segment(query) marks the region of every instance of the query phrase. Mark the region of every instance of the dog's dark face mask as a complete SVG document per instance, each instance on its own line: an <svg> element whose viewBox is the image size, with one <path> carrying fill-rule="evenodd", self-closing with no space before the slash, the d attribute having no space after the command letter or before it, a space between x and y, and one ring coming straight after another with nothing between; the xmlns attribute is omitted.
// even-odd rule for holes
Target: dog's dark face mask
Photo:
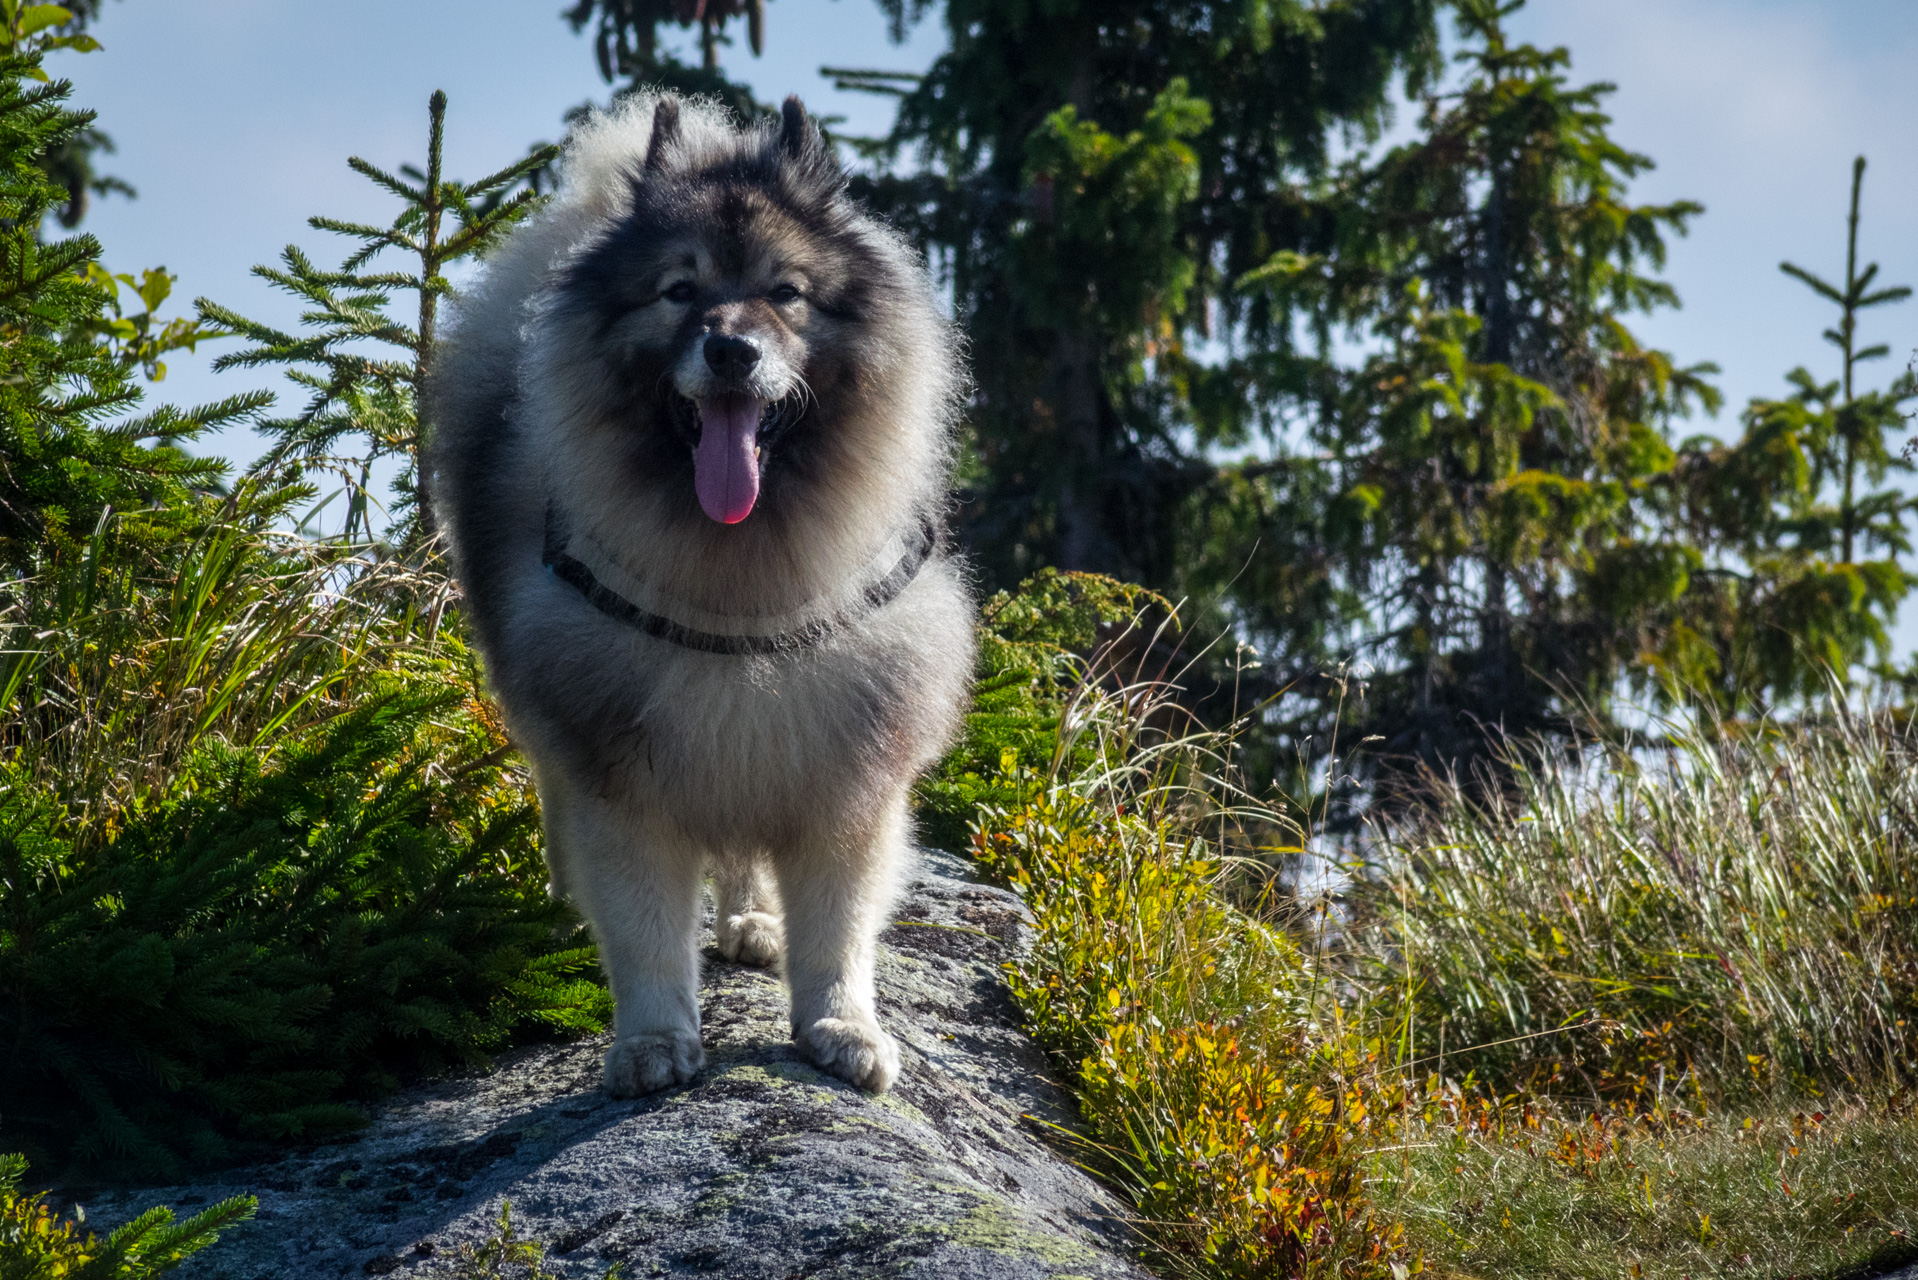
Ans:
<svg viewBox="0 0 1918 1280"><path fill-rule="evenodd" d="M678 103L666 97L657 105L646 166L634 179L634 210L571 274L570 289L593 310L634 398L632 410L662 449L691 453L693 489L704 515L727 525L746 520L760 501L763 478L783 450L831 416L833 392L855 378L874 273L859 271L867 251L850 231L851 215L838 165L796 98L787 99L778 132L747 135L718 157L692 154L681 144Z"/></svg>

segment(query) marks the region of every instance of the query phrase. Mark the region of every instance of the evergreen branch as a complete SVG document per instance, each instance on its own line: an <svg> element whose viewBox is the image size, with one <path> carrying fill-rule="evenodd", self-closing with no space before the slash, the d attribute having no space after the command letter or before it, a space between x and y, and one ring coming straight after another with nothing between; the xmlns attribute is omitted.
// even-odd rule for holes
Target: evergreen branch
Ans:
<svg viewBox="0 0 1918 1280"><path fill-rule="evenodd" d="M348 166L409 205L423 204L427 198L426 190L410 187L401 180L360 157L355 156L348 159Z"/></svg>
<svg viewBox="0 0 1918 1280"><path fill-rule="evenodd" d="M231 335L244 337L258 342L278 344L286 344L296 341L291 336L271 327L251 320L204 297L195 299L196 310L203 322L214 324ZM221 367L217 358L214 368Z"/></svg>
<svg viewBox="0 0 1918 1280"><path fill-rule="evenodd" d="M458 211L463 227L442 246L442 260L451 260L487 245L538 207L545 198L529 190L521 192L491 209L475 215L471 210ZM455 242L462 246L456 251L450 248Z"/></svg>
<svg viewBox="0 0 1918 1280"><path fill-rule="evenodd" d="M256 390L230 396L218 401L188 409L165 405L147 414L124 420L107 429L114 435L133 440L157 438L162 439L189 438L212 428L257 418L259 412L274 403L274 393L264 390Z"/></svg>
<svg viewBox="0 0 1918 1280"><path fill-rule="evenodd" d="M561 154L562 148L554 144L547 144L536 149L521 159L460 189L461 196L466 199L486 195L499 188L506 187L530 173L549 164Z"/></svg>
<svg viewBox="0 0 1918 1280"><path fill-rule="evenodd" d="M102 382L94 385L91 389L68 396L48 396L39 407L48 418L96 418L110 411L122 410L139 401L143 397L139 388L128 386L111 387Z"/></svg>
<svg viewBox="0 0 1918 1280"><path fill-rule="evenodd" d="M369 242L348 257L342 264L344 271L356 271L387 248L396 247L418 253L421 247L409 238L402 237L398 239L389 238Z"/></svg>
<svg viewBox="0 0 1918 1280"><path fill-rule="evenodd" d="M1779 269L1811 287L1822 296L1841 306L1846 305L1846 297L1842 292L1812 273L1789 262L1780 262Z"/></svg>
<svg viewBox="0 0 1918 1280"><path fill-rule="evenodd" d="M390 241L392 229L337 219L322 215L315 215L308 218L308 225L316 229L369 239Z"/></svg>
<svg viewBox="0 0 1918 1280"><path fill-rule="evenodd" d="M217 373L236 368L251 368L265 365L303 361L324 361L335 338L329 335L320 335L306 339L289 339L246 351L226 353L217 358L212 366Z"/></svg>
<svg viewBox="0 0 1918 1280"><path fill-rule="evenodd" d="M452 261L490 242L501 230L497 223L489 221L485 223L467 223L445 239L440 248L440 256L443 261Z"/></svg>

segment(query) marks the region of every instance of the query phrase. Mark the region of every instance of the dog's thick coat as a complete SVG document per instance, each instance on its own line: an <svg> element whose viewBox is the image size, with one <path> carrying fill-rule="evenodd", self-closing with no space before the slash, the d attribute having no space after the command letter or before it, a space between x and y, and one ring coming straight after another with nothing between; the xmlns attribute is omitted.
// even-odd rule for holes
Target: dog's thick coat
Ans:
<svg viewBox="0 0 1918 1280"><path fill-rule="evenodd" d="M905 242L851 204L835 160L795 98L777 123L741 132L704 105L643 96L581 124L568 145L558 197L496 252L458 309L435 366L430 484L492 685L535 772L555 891L575 901L592 925L616 1001L616 1035L604 1076L611 1093L632 1096L686 1080L700 1067L697 924L703 870L715 878L719 947L730 958L785 967L796 1042L821 1068L863 1087L883 1090L898 1072L898 1049L874 1015L873 954L909 839L908 787L955 734L972 665L971 608L958 566L936 550L889 599L875 587L944 510L961 377L956 336L938 315L927 273ZM670 627L637 627L550 569L558 545L588 561L616 600ZM730 652L686 645L673 633L749 637Z"/></svg>

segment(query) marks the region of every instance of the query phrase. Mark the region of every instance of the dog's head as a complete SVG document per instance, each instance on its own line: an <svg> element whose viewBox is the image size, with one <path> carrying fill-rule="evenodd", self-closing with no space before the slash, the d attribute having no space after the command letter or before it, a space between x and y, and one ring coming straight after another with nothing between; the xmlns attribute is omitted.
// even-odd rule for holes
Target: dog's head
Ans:
<svg viewBox="0 0 1918 1280"><path fill-rule="evenodd" d="M686 481L706 517L729 525L742 521L790 481L859 447L860 420L871 417L889 345L878 337L903 286L897 245L851 205L837 161L796 97L786 100L777 126L723 134L683 129L680 103L668 96L655 105L643 167L631 176L631 208L571 267L562 290L602 364L600 417L631 437L649 475Z"/></svg>

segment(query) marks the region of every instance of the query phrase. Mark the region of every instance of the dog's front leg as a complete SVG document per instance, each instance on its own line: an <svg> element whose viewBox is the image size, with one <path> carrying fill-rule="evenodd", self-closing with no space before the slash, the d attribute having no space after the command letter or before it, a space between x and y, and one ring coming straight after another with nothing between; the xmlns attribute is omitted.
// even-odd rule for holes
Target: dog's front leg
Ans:
<svg viewBox="0 0 1918 1280"><path fill-rule="evenodd" d="M785 916L786 974L791 991L793 1035L802 1052L822 1069L861 1088L883 1092L897 1076L900 1062L897 1042L877 1025L874 988L877 936L890 913L898 871L906 854L905 796L903 792L874 827L782 851L775 864Z"/></svg>
<svg viewBox="0 0 1918 1280"><path fill-rule="evenodd" d="M699 962L697 935L702 857L691 845L642 824L627 808L596 797L573 797L564 803L555 834L562 844L567 890L591 925L615 1001L615 1040L605 1059L604 1088L615 1097L633 1097L689 1081L703 1064L698 997Z"/></svg>

